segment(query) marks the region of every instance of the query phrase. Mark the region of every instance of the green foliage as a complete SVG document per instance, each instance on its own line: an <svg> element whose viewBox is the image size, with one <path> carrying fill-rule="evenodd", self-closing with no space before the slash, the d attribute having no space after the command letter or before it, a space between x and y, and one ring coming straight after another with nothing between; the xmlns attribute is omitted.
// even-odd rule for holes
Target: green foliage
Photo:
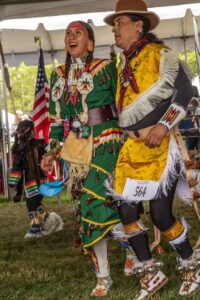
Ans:
<svg viewBox="0 0 200 300"><path fill-rule="evenodd" d="M190 67L194 76L197 76L197 65L196 60L195 51L193 51L187 50L187 56L188 64ZM185 53L183 52L182 51L179 55L180 59L183 61L185 61Z"/></svg>
<svg viewBox="0 0 200 300"><path fill-rule="evenodd" d="M24 112L31 112L33 108L34 100L35 88L37 76L37 71L38 67L36 66L26 66L23 61L18 67L15 67L9 68L12 90L16 108L21 110ZM48 81L49 81L51 72L52 70L52 65L46 65L45 68L46 73ZM8 95L8 110L13 113L13 109L11 101Z"/></svg>
<svg viewBox="0 0 200 300"><path fill-rule="evenodd" d="M74 234L73 232L74 216L72 204L63 200L61 205L56 204L55 201L45 200L44 203L50 211L54 211L62 216L64 223L64 230L52 235L30 240L24 240L24 236L29 226L29 220L27 214L25 202L15 203L3 201L0 205L0 218L1 222L0 241L0 300L87 300L92 299L89 295L96 283L96 279L92 269L92 264L90 255L84 255L79 248L74 248ZM123 272L125 257L125 250L121 248L117 242L110 238L108 243L109 247L109 256L111 268L111 274L114 284L105 300L124 300L133 299L138 290L138 281L133 277L124 278ZM178 291L181 283L179 274L175 269L177 253L171 250L168 244L162 238L162 245L166 252L157 258L165 262L163 270L169 278L168 284L151 299L168 300L185 300L189 298L178 296ZM176 201L176 216L184 215L193 229L188 232L193 245L199 234L199 223L192 207ZM149 228L150 240L152 242L152 225L144 219L145 225ZM200 299L199 295L191 299L195 300Z"/></svg>

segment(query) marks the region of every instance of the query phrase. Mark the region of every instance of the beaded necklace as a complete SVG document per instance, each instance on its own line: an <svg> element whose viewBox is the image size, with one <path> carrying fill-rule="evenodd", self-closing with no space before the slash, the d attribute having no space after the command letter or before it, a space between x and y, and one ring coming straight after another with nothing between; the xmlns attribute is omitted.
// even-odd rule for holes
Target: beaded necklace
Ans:
<svg viewBox="0 0 200 300"><path fill-rule="evenodd" d="M72 68L74 67L72 66L76 64L73 64L71 65L70 70L68 77L69 78L65 78L65 83L67 94L67 98L69 103L70 101L75 107L78 99L80 95L79 89L78 91L77 84L79 80L81 80L82 77L84 73L90 73L90 67L91 63L87 63L84 68L84 64L81 59L76 59L77 63L76 65L77 67ZM75 87L75 90L72 88Z"/></svg>

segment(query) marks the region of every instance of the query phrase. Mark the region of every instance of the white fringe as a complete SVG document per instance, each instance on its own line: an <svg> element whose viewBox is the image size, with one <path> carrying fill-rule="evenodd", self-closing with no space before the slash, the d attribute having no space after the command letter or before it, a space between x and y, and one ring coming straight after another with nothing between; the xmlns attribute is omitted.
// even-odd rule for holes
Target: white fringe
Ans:
<svg viewBox="0 0 200 300"><path fill-rule="evenodd" d="M126 234L124 231L123 224L121 223L119 223L113 227L111 231L113 238L119 241L126 241L130 238L137 235L147 231L147 227L146 229L143 224L140 224L141 228L141 230L139 231L135 231L135 232L130 234Z"/></svg>
<svg viewBox="0 0 200 300"><path fill-rule="evenodd" d="M185 241L187 237L187 233L190 228L190 227L186 220L184 220L186 219L182 217L181 220L182 225L184 226L184 230L182 234L177 238L172 241L169 242L169 244L173 247L171 248L176 249L176 245L178 245Z"/></svg>
<svg viewBox="0 0 200 300"><path fill-rule="evenodd" d="M63 222L60 216L54 212L51 212L45 221L43 227L44 229L43 234L45 235L49 235L56 232L61 231L63 228Z"/></svg>
<svg viewBox="0 0 200 300"><path fill-rule="evenodd" d="M130 201L129 199L121 194L119 194L115 191L113 182L114 180L114 175L112 176L108 176L106 180L104 181L104 185L108 192L105 194L112 197L113 199L113 201L119 201L123 200L121 201L133 202L133 200Z"/></svg>
<svg viewBox="0 0 200 300"><path fill-rule="evenodd" d="M130 126L135 123L139 121L154 109L163 99L166 99L173 95L174 89L174 83L178 73L179 67L179 61L176 53L169 49L162 49L160 52L161 56L160 65L159 78L157 82L156 82L149 88L143 93L138 96L131 104L123 108L122 112L119 115L119 123L120 127L125 127Z"/></svg>
<svg viewBox="0 0 200 300"><path fill-rule="evenodd" d="M158 198L162 192L167 197L168 192L177 178L179 177L179 181L177 187L176 192L182 201L188 205L192 205L192 199L191 194L189 190L189 186L185 178L185 166L180 151L176 142L173 136L171 136L169 144L167 161L166 166L162 175L159 182L160 182L157 194L154 199L149 201L152 201ZM133 203L137 204L142 200L136 200L130 199L126 196L117 193L114 188L114 174L106 179L104 185L108 191L107 195L112 196L114 200L119 201L125 201L128 203ZM177 171L176 166L179 165L180 171ZM184 187L180 184L184 182ZM146 199L142 201L147 201Z"/></svg>
<svg viewBox="0 0 200 300"><path fill-rule="evenodd" d="M188 259L182 259L180 256L179 261L179 262L182 267L186 269L188 269L191 264L193 264L197 265L200 259L200 249L196 249L193 253L193 255Z"/></svg>

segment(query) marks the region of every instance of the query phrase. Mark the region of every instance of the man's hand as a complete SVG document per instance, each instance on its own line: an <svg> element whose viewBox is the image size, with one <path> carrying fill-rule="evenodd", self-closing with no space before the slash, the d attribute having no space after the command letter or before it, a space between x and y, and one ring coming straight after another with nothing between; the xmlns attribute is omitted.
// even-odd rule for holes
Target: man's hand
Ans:
<svg viewBox="0 0 200 300"><path fill-rule="evenodd" d="M50 151L46 153L43 157L41 161L40 166L43 171L48 173L52 171L53 167L54 159L54 155L55 155L53 151L50 150Z"/></svg>
<svg viewBox="0 0 200 300"><path fill-rule="evenodd" d="M162 124L158 124L151 128L145 139L145 145L150 148L152 148L159 147L161 144L163 139L168 132L168 129Z"/></svg>

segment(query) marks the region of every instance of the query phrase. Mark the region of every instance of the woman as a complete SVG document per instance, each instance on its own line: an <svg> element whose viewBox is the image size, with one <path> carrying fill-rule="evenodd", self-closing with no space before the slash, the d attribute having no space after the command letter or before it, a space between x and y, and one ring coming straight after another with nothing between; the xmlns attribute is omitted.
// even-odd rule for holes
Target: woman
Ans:
<svg viewBox="0 0 200 300"><path fill-rule="evenodd" d="M28 231L25 236L25 238L32 238L44 236L63 229L63 223L61 219L57 214L53 212L49 213L42 203L43 196L40 194L39 189L40 184L47 180L45 175L39 166L42 158L45 153L45 148L46 146L44 140L34 138L35 132L34 127L34 123L29 120L24 120L19 123L17 128L15 132L15 139L14 144L12 149L13 157L13 165L11 173L9 177L9 187L16 189L20 180L22 180L25 193L26 202L31 225Z"/></svg>
<svg viewBox="0 0 200 300"><path fill-rule="evenodd" d="M59 140L61 142L65 141L61 154L70 164L70 178L67 187L71 189L73 199L77 200L80 204L80 227L82 238L82 246L85 251L92 249L92 256L98 281L96 286L91 293L92 296L102 296L106 295L112 283L110 276L108 259L107 258L107 239L105 238L114 225L120 222L118 211L107 198L104 182L108 175L110 175L114 169L118 154L119 149L122 143L123 134L117 125L117 121L113 113L112 105L115 99L116 85L116 75L115 64L105 59L94 59L93 55L95 40L92 28L87 23L80 21L70 23L66 29L65 42L65 47L67 52L65 64L58 67L52 72L50 94L50 102L49 109L51 121L51 127L50 138ZM83 137L88 146L82 149L88 153L87 148L91 150L91 136L93 140L93 151L90 166L71 163L70 158L66 159L67 151L75 145L69 140L73 138L75 143L79 137L78 143ZM51 163L43 161L43 168L51 167ZM69 155L73 155L78 150L75 146Z"/></svg>

